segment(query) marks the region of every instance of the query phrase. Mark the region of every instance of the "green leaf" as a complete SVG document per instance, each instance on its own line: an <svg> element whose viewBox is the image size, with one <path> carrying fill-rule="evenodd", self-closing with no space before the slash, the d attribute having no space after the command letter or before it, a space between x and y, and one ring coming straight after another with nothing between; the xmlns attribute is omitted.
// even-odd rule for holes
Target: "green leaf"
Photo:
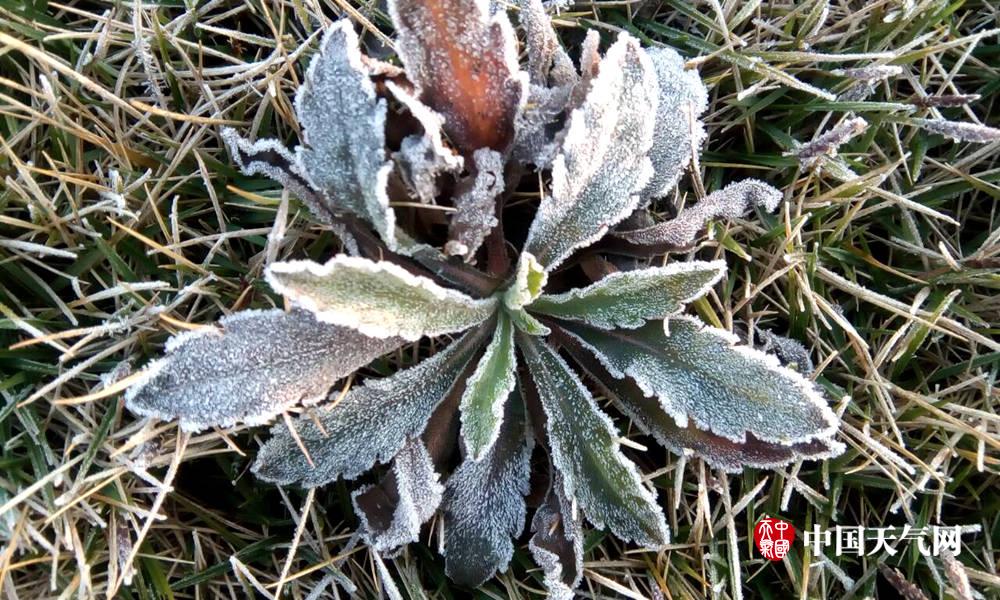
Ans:
<svg viewBox="0 0 1000 600"><path fill-rule="evenodd" d="M395 264L339 255L322 265L311 261L293 261L272 264L265 275L272 288L315 314L322 321L352 328L372 337L400 336L408 340L461 331L485 320L492 315L498 303L495 298L478 300L456 291L441 287L428 278L413 275Z"/></svg>
<svg viewBox="0 0 1000 600"><path fill-rule="evenodd" d="M500 310L493 339L486 349L474 373L469 378L460 404L461 416L461 434L472 460L479 460L495 442L499 433L506 401L515 385L516 363L512 324L506 312Z"/></svg>
<svg viewBox="0 0 1000 600"><path fill-rule="evenodd" d="M298 483L305 487L317 487L341 477L351 479L366 471L377 462L385 463L396 455L407 440L420 435L434 410L450 391L479 347L483 334L474 330L416 366L402 370L387 378L370 380L352 390L338 402L332 402L294 420L295 436L282 422L271 429L272 436L261 448L253 467L254 473L261 479L283 485ZM330 400L336 400L341 392L334 390ZM299 447L300 441L308 453L308 459Z"/></svg>
<svg viewBox="0 0 1000 600"><path fill-rule="evenodd" d="M747 432L764 441L787 444L831 436L837 429L837 418L813 384L796 372L781 366L776 358L746 346L736 346L737 339L726 331L709 327L692 317L677 317L661 322L652 322L634 331L605 331L583 325L567 323L565 328L579 337L592 351L613 376L618 378L631 377L647 396L656 396L665 411L682 427L687 427L690 418L698 427L739 443L745 442Z"/></svg>
<svg viewBox="0 0 1000 600"><path fill-rule="evenodd" d="M540 339L522 334L516 338L526 360L545 414L553 463L562 475L566 495L577 503L587 518L595 527L608 529L623 541L631 541L648 548L658 548L668 542L669 534L662 510L658 507L654 494L643 486L637 467L621 452L618 440L619 434L610 418L600 410L590 393L561 357Z"/></svg>
<svg viewBox="0 0 1000 600"><path fill-rule="evenodd" d="M447 575L458 584L477 587L498 572L506 570L514 551L513 541L523 530L526 513L524 496L529 492L531 439L527 434L522 403L515 390L515 397L508 403L497 441L478 460L469 455L448 480L443 503L446 568Z"/></svg>
<svg viewBox="0 0 1000 600"><path fill-rule="evenodd" d="M375 339L350 329L320 322L308 311L247 310L222 318L218 327L206 327L177 335L167 342L165 356L147 366L142 381L130 388L125 397L126 405L133 413L165 420L179 420L180 427L187 431L199 431L212 427L227 427L238 423L261 424L297 404L313 402L325 397L336 381L403 344L400 338Z"/></svg>
<svg viewBox="0 0 1000 600"><path fill-rule="evenodd" d="M652 176L652 166L647 154L652 145L656 105L659 91L652 63L635 38L623 33L600 62L599 70L582 105L571 113L559 153L552 163L551 196L543 199L530 229L524 250L534 256L547 271L554 269L577 249L590 245L634 211L639 202L639 194Z"/></svg>
<svg viewBox="0 0 1000 600"><path fill-rule="evenodd" d="M504 302L507 307L513 310L519 309L535 300L541 293L547 282L547 275L542 265L538 263L534 256L528 253L522 253L520 257L514 280L504 294Z"/></svg>
<svg viewBox="0 0 1000 600"><path fill-rule="evenodd" d="M515 325L517 329L533 336L544 336L550 334L550 329L535 318L522 308L515 310L506 310L507 314Z"/></svg>
<svg viewBox="0 0 1000 600"><path fill-rule="evenodd" d="M700 429L689 421L686 427L678 426L674 419L664 411L657 398L646 396L635 382L629 378L615 379L579 341L571 336L563 336L559 343L617 405L641 430L650 435L661 445L680 456L692 451L714 467L733 473L742 471L745 467L770 468L781 466L800 459L825 459L842 454L844 445L832 439L823 438L787 445L759 440L749 433L742 443Z"/></svg>
<svg viewBox="0 0 1000 600"><path fill-rule="evenodd" d="M681 310L684 304L705 294L724 275L726 267L723 261L702 262L694 261L611 274L589 286L557 295L543 295L527 308L532 311L560 318L580 321L604 329L641 327L647 320L664 318Z"/></svg>

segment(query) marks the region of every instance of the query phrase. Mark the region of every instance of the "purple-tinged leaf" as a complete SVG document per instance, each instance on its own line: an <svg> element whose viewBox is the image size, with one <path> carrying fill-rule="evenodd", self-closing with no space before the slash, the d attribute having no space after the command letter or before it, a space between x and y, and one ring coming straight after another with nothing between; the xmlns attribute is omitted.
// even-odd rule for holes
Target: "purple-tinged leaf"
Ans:
<svg viewBox="0 0 1000 600"><path fill-rule="evenodd" d="M788 445L760 440L748 433L744 442L737 442L701 429L689 421L686 427L678 426L675 420L665 412L658 399L646 395L632 379L615 379L577 339L564 335L558 340L562 346L615 403L617 407L643 431L652 436L662 446L679 455L692 452L714 467L733 473L740 472L746 467L771 468L782 466L797 460L817 460L830 458L843 453L844 445L827 437Z"/></svg>
<svg viewBox="0 0 1000 600"><path fill-rule="evenodd" d="M780 365L776 358L747 346L736 345L736 337L723 330L708 327L692 317L675 317L662 322L651 322L639 329L626 331L606 331L565 321L564 329L575 334L593 353L615 378L631 377L646 395L658 398L664 411L683 428L692 422L698 427L738 443L745 442L748 433L760 440L785 445L833 436L838 426L838 420L815 385L798 373Z"/></svg>
<svg viewBox="0 0 1000 600"><path fill-rule="evenodd" d="M378 485L363 486L352 494L352 503L361 524L360 529L367 543L377 551L385 553L418 540L421 526L433 516L441 502L444 487L438 482L438 477L425 445L418 439L409 439L394 458L391 470Z"/></svg>

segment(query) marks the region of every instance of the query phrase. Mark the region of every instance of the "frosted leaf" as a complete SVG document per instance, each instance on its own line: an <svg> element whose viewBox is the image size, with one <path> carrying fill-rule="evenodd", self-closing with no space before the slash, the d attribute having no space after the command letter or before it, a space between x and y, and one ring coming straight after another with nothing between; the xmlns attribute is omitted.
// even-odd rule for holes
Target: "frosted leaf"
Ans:
<svg viewBox="0 0 1000 600"><path fill-rule="evenodd" d="M745 442L747 432L764 441L787 444L831 436L837 429L837 419L816 387L801 375L780 365L776 358L747 346L737 346L735 337L723 330L708 327L692 317L676 317L631 331L604 331L577 324L566 324L566 329L577 335L592 351L615 378L631 377L648 396L657 396L663 408L682 427L686 427L690 418L699 427L736 442Z"/></svg>
<svg viewBox="0 0 1000 600"><path fill-rule="evenodd" d="M819 159L826 156L833 157L837 156L838 148L867 129L868 123L863 118L855 117L841 122L813 140L797 147L790 153L798 157L801 165L806 166L813 164Z"/></svg>
<svg viewBox="0 0 1000 600"><path fill-rule="evenodd" d="M339 255L322 265L311 261L294 261L274 263L267 270L266 277L272 288L297 304L315 313L320 321L353 328L373 337L399 336L409 340L461 331L485 320L495 311L496 299L474 299L459 292L442 287L425 277L412 275L400 266L385 261L375 262L362 258Z"/></svg>
<svg viewBox="0 0 1000 600"><path fill-rule="evenodd" d="M533 336L546 336L551 333L550 329L524 310L519 308L518 310L508 310L507 313L518 330Z"/></svg>
<svg viewBox="0 0 1000 600"><path fill-rule="evenodd" d="M815 367L807 349L797 340L776 334L770 331L758 328L755 335L760 344L760 348L763 352L775 355L783 365L788 366L807 376L813 373Z"/></svg>
<svg viewBox="0 0 1000 600"><path fill-rule="evenodd" d="M313 189L301 167L285 146L275 139L265 139L252 142L240 136L234 129L227 127L222 129L221 136L229 149L234 161L243 174L250 176L257 175L264 175L285 187L291 195L300 199L317 219L326 223L331 222L331 211L322 195Z"/></svg>
<svg viewBox="0 0 1000 600"><path fill-rule="evenodd" d="M532 303L541 293L547 282L547 275L542 265L530 253L521 253L514 280L504 294L504 302L507 307L515 310Z"/></svg>
<svg viewBox="0 0 1000 600"><path fill-rule="evenodd" d="M516 365L513 334L514 328L505 311L499 311L495 333L479 362L475 371L469 378L460 404L461 416L461 433L464 444L472 460L480 460L496 441L500 431L505 405L515 385Z"/></svg>
<svg viewBox="0 0 1000 600"><path fill-rule="evenodd" d="M896 65L868 65L870 66L855 68L835 69L829 72L833 75L850 78L860 81L873 82L898 76L903 73L903 67Z"/></svg>
<svg viewBox="0 0 1000 600"><path fill-rule="evenodd" d="M558 87L572 85L579 79L572 62L560 43L552 26L552 22L540 0L518 0L520 24L525 33L527 45L528 70L531 82L538 85Z"/></svg>
<svg viewBox="0 0 1000 600"><path fill-rule="evenodd" d="M368 221L391 249L396 248L394 214L389 207L386 186L392 163L386 159L384 133L387 108L385 101L378 99L359 50L357 36L346 18L332 25L325 34L318 53L312 60L295 99L295 110L303 132L303 145L296 148L296 156L301 167L314 188L320 191L335 210L346 210Z"/></svg>
<svg viewBox="0 0 1000 600"><path fill-rule="evenodd" d="M672 48L660 47L647 50L656 73L659 93L657 106L653 144L649 154L653 168L653 174L642 194L644 199L662 197L672 190L690 162L693 153L698 151L706 135L699 115L705 111L708 105L707 92L696 70L684 70L684 59Z"/></svg>
<svg viewBox="0 0 1000 600"><path fill-rule="evenodd" d="M662 319L679 311L687 303L705 294L725 273L726 267L724 261L672 263L668 266L613 273L593 284L558 295L543 295L527 308L532 311L564 319L578 320L602 329L637 328L652 319Z"/></svg>
<svg viewBox="0 0 1000 600"><path fill-rule="evenodd" d="M746 179L729 185L722 189L710 194L690 208L683 210L675 219L643 229L616 232L616 236L620 237L633 244L648 245L662 244L670 247L679 248L691 245L712 218L739 218L751 205L760 205L770 213L775 210L783 197L781 192L768 184L752 179Z"/></svg>
<svg viewBox="0 0 1000 600"><path fill-rule="evenodd" d="M505 151L513 138L515 118L523 103L527 77L518 67L516 41L510 24L503 11L491 16L484 0L390 0L388 6L397 34L397 50L409 78L419 90L419 99L445 117L445 131L464 156L470 156L479 148L491 148L498 151Z"/></svg>
<svg viewBox="0 0 1000 600"><path fill-rule="evenodd" d="M340 401L315 408L312 415L305 415L293 421L296 434L308 452L312 465L300 448L295 438L283 422L271 429L272 436L260 449L252 470L259 478L281 485L298 483L307 488L323 485L340 477L353 479L377 463L384 463L397 454L407 440L420 435L434 410L451 389L478 347L479 338L475 332L470 332L433 356L413 366L382 379L371 379L348 392ZM342 391L334 389L329 399L336 400Z"/></svg>
<svg viewBox="0 0 1000 600"><path fill-rule="evenodd" d="M433 516L441 502L444 487L440 484L430 456L423 442L418 439L409 439L393 460L392 469L378 485L363 486L352 494L352 502L360 523L360 530L366 542L378 552L388 552L418 540L421 526Z"/></svg>
<svg viewBox="0 0 1000 600"><path fill-rule="evenodd" d="M657 89L652 66L636 40L623 32L601 62L600 71L582 106L572 112L560 152L553 161L550 197L542 199L523 250L533 255L549 272L577 249L589 245L601 237L608 228L618 223L634 211L638 203L638 193L650 179L652 168L646 155L652 142Z"/></svg>
<svg viewBox="0 0 1000 600"><path fill-rule="evenodd" d="M506 414L496 442L478 461L468 456L448 480L443 503L446 575L458 584L477 587L498 572L506 570L514 551L513 538L517 538L524 527L526 512L524 497L529 491L531 443L526 431L522 404L518 397L507 403Z"/></svg>
<svg viewBox="0 0 1000 600"><path fill-rule="evenodd" d="M549 592L548 600L571 600L575 597L573 592L582 580L583 572L583 535L581 518L575 516L570 503L565 496L563 482L558 473L553 473L553 479L544 503L537 509L533 518L531 530L534 534L529 542L529 549L535 562L543 569L545 585Z"/></svg>
<svg viewBox="0 0 1000 600"><path fill-rule="evenodd" d="M844 451L844 445L826 437L789 445L762 441L748 433L744 442L737 442L701 429L689 421L685 427L678 426L675 420L665 412L657 398L646 396L632 379L616 379L576 340L570 339L563 346L580 366L586 370L625 415L644 432L652 436L661 445L679 455L684 455L690 450L714 467L733 473L742 471L745 467L762 468L774 468L800 459L819 460L837 456Z"/></svg>
<svg viewBox="0 0 1000 600"><path fill-rule="evenodd" d="M566 86L550 88L532 84L529 89L527 101L523 111L519 114L515 124L516 134L515 146L511 157L523 163L532 163L539 169L548 168L558 150L559 146L556 139L562 116L569 102L572 86Z"/></svg>
<svg viewBox="0 0 1000 600"><path fill-rule="evenodd" d="M432 203L439 192L437 181L438 177L444 174L456 174L462 171L464 163L463 159L444 144L441 133L444 118L422 103L409 93L391 81L387 81L385 85L423 127L423 135L410 135L402 140L399 151L394 154L394 158L400 163L402 174L421 202Z"/></svg>
<svg viewBox="0 0 1000 600"><path fill-rule="evenodd" d="M597 528L606 528L623 541L631 541L648 548L658 548L668 542L669 534L662 510L658 506L654 495L643 484L637 468L619 449L619 434L610 418L600 410L590 393L561 357L544 342L534 337L519 335L518 340L546 416L546 424L553 463L561 474L567 498L575 500L588 520Z"/></svg>
<svg viewBox="0 0 1000 600"><path fill-rule="evenodd" d="M915 125L929 131L949 137L956 142L990 143L1000 141L1000 129L990 127L975 123L951 121L940 119L923 119L915 118L910 121Z"/></svg>
<svg viewBox="0 0 1000 600"><path fill-rule="evenodd" d="M166 355L145 368L145 377L125 393L126 406L134 413L167 421L176 419L184 431L198 431L213 427L228 427L238 423L261 424L300 402L312 402L322 398L336 381L403 344L400 338L373 339L353 330L319 322L307 311L247 310L220 319L218 327L208 327L179 334L167 342Z"/></svg>
<svg viewBox="0 0 1000 600"><path fill-rule="evenodd" d="M457 183L454 199L456 211L451 217L449 225L449 241L444 248L449 255L465 256L467 261L471 261L484 240L498 223L496 216L496 207L497 197L504 191L504 158L500 153L488 148L480 148L474 152L475 177Z"/></svg>

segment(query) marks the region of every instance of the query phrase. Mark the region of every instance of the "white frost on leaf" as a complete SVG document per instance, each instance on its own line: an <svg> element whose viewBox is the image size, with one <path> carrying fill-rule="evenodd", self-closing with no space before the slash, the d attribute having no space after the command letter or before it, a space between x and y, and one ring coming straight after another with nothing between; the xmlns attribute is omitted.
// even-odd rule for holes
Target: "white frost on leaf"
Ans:
<svg viewBox="0 0 1000 600"><path fill-rule="evenodd" d="M559 295L543 295L527 308L532 311L564 319L578 320L603 329L636 328L653 319L662 319L681 310L685 304L704 295L726 273L725 261L692 261L672 263L664 267L656 267L613 273L587 287L574 289Z"/></svg>
<svg viewBox="0 0 1000 600"><path fill-rule="evenodd" d="M296 114L303 130L303 144L296 148L296 157L314 188L323 193L334 210L346 210L368 221L391 249L395 248L395 215L389 207L386 187L392 164L386 157L384 132L387 108L385 101L378 98L358 46L358 39L349 20L337 21L325 34L318 53L312 60L295 99Z"/></svg>
<svg viewBox="0 0 1000 600"><path fill-rule="evenodd" d="M434 201L439 191L437 180L441 175L460 173L464 165L464 160L444 144L441 129L444 121L443 117L421 102L411 94L391 81L386 81L386 88L406 107L409 112L423 127L423 135L410 135L403 139L399 150L394 156L401 166L402 174L421 202L430 203Z"/></svg>
<svg viewBox="0 0 1000 600"><path fill-rule="evenodd" d="M520 24L525 33L527 45L528 70L531 83L547 87L557 87L570 86L576 83L578 76L571 60L563 48L552 26L552 21L540 0L518 0Z"/></svg>
<svg viewBox="0 0 1000 600"><path fill-rule="evenodd" d="M723 218L734 219L740 217L751 206L757 205L772 213L780 203L783 197L779 190L759 180L747 179L729 185L722 189L710 194L690 208L684 210L673 220L637 230L616 232L615 235L631 243L641 245L664 245L674 248L680 248L691 245L712 218Z"/></svg>
<svg viewBox="0 0 1000 600"><path fill-rule="evenodd" d="M669 531L663 514L653 493L644 486L636 465L621 452L619 441L620 435L610 417L601 410L588 390L566 363L546 342L530 336L518 335L518 342L528 366L544 411L553 464L562 476L566 496L577 503L590 523L599 528L606 528L621 540L655 550L669 542Z"/></svg>
<svg viewBox="0 0 1000 600"><path fill-rule="evenodd" d="M374 262L363 258L338 255L322 265L311 261L294 261L274 263L267 269L266 278L271 287L297 304L315 313L320 321L352 328L374 337L400 336L408 340L462 331L489 318L497 306L496 298L474 299L460 292L442 287L426 277L413 275L398 265L384 261Z"/></svg>
<svg viewBox="0 0 1000 600"><path fill-rule="evenodd" d="M706 326L694 317L679 316L660 323L652 322L639 329L628 331L604 331L580 325L567 324L567 328L588 346L608 371L616 378L631 377L647 396L657 396L663 409L682 427L687 427L689 418L699 427L738 443L745 443L748 432L763 441L786 445L831 436L836 432L838 419L813 383L794 371L782 366L776 358L745 345L737 345L738 340L730 332Z"/></svg>
<svg viewBox="0 0 1000 600"><path fill-rule="evenodd" d="M497 198L504 190L504 156L489 148L480 148L473 153L475 176L457 183L454 198L456 211L451 217L449 225L449 240L444 248L448 255L464 256L467 262L471 261L484 240L498 223L496 216Z"/></svg>
<svg viewBox="0 0 1000 600"><path fill-rule="evenodd" d="M699 151L705 137L704 127L699 117L709 106L707 92L696 70L685 70L683 58L671 48L661 47L646 50L655 69L659 89L653 144L649 153L654 173L642 193L644 199L662 197L671 191L689 164L693 154Z"/></svg>
<svg viewBox="0 0 1000 600"><path fill-rule="evenodd" d="M391 471L379 485L362 486L352 494L352 502L360 523L360 529L366 542L377 551L385 553L418 540L421 526L433 516L441 502L444 489L425 445L420 439L409 439L393 460Z"/></svg>
<svg viewBox="0 0 1000 600"><path fill-rule="evenodd" d="M405 343L399 338L374 339L351 329L319 322L308 311L247 310L222 318L218 327L207 327L177 335L167 342L165 355L145 368L146 376L125 394L126 406L134 413L167 421L176 419L184 431L198 431L213 427L227 427L238 423L261 424L296 404L313 402L324 397L336 381Z"/></svg>
<svg viewBox="0 0 1000 600"><path fill-rule="evenodd" d="M517 364L514 343L514 328L506 311L499 311L496 330L473 374L469 377L460 403L461 437L472 460L479 460L494 445L500 432L505 408L509 397L515 386Z"/></svg>
<svg viewBox="0 0 1000 600"><path fill-rule="evenodd" d="M472 587L478 587L497 572L506 570L514 551L513 539L518 537L524 527L526 512L524 497L529 491L532 442L526 430L522 404L518 396L507 403L505 416L496 441L478 461L469 455L448 480L443 504L446 568L447 575L455 582Z"/></svg>
<svg viewBox="0 0 1000 600"><path fill-rule="evenodd" d="M737 442L699 428L692 421L681 427L665 412L658 398L646 395L631 378L615 378L579 340L569 336L561 345L626 416L641 430L655 439L660 445L681 456L685 456L692 452L714 467L734 474L746 468L775 468L799 460L822 460L840 455L845 449L843 444L827 437L791 444L762 441L748 433L744 442Z"/></svg>
<svg viewBox="0 0 1000 600"><path fill-rule="evenodd" d="M629 216L638 205L640 192L652 176L652 166L647 155L652 143L658 91L653 66L636 39L623 33L601 61L599 72L582 105L572 112L560 152L553 162L550 196L542 200L530 229L524 249L535 257L550 272L577 249L587 246L603 236L606 230Z"/></svg>
<svg viewBox="0 0 1000 600"><path fill-rule="evenodd" d="M480 148L491 148L503 153L513 139L513 122L523 106L528 77L518 66L516 38L504 10L490 16L488 4L483 0L389 0L388 8L397 32L396 47L410 81L418 88L420 100L442 115L445 119L444 130L463 155L467 157Z"/></svg>
<svg viewBox="0 0 1000 600"><path fill-rule="evenodd" d="M582 521L572 509L571 504L564 494L564 484L559 473L555 472L545 501L536 511L532 521L531 529L534 534L529 542L529 550L535 562L543 569L545 586L549 593L548 600L573 600L574 591L583 579L583 538Z"/></svg>
<svg viewBox="0 0 1000 600"><path fill-rule="evenodd" d="M470 332L433 356L415 365L382 379L371 379L352 389L337 402L342 391L336 389L331 392L329 404L316 407L311 415L304 415L294 420L295 435L282 423L271 429L272 437L263 445L253 466L254 473L261 479L282 485L297 483L307 488L323 485L340 477L352 479L371 468L376 463L384 463L397 454L407 440L421 435L434 410L450 391L478 347L476 332ZM309 458L300 450L299 441L305 447Z"/></svg>
<svg viewBox="0 0 1000 600"><path fill-rule="evenodd" d="M325 223L331 222L332 211L323 196L312 187L305 173L292 154L276 139L265 139L252 142L240 136L234 129L227 127L222 129L221 136L229 149L234 161L243 174L250 176L257 175L264 175L285 187L291 195L298 198L307 206L314 217Z"/></svg>
<svg viewBox="0 0 1000 600"><path fill-rule="evenodd" d="M1000 129L987 126L976 123L952 121L941 119L930 119L914 118L910 121L915 125L929 131L943 135L950 138L955 142L989 143L1000 141Z"/></svg>

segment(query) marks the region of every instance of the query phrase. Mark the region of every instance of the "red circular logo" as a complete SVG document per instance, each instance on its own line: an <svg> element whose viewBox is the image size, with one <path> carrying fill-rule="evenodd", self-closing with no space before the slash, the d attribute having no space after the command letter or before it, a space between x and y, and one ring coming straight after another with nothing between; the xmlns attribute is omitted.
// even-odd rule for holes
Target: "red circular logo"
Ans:
<svg viewBox="0 0 1000 600"><path fill-rule="evenodd" d="M754 541L758 550L763 557L773 561L780 561L786 556L795 537L795 528L790 522L765 515L756 525L753 532Z"/></svg>

